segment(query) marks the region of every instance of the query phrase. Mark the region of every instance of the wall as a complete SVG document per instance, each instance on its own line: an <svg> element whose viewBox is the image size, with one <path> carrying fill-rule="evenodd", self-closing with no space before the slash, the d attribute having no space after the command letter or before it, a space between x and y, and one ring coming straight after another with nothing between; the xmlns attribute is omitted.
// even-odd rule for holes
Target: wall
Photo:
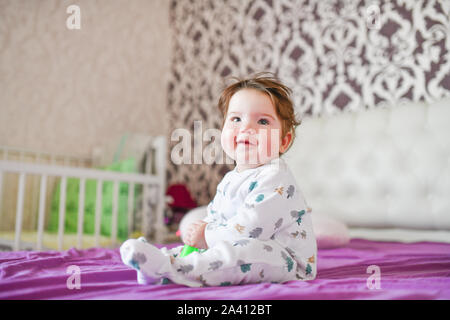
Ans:
<svg viewBox="0 0 450 320"><path fill-rule="evenodd" d="M108 142L112 139L118 142L123 133L165 134L166 130L166 111L167 97L166 92L170 59L169 3L165 0L101 1L82 0L72 1L47 0L42 1L0 0L0 145L84 156L90 156L94 147ZM66 20L72 15L65 10L72 4L78 4L81 14L81 30L71 30L66 27Z"/></svg>
<svg viewBox="0 0 450 320"><path fill-rule="evenodd" d="M297 113L303 117L354 111L396 105L405 101L433 101L450 95L450 23L449 19L450 1L429 0L361 1L314 0L306 1L282 0L226 1L197 1L171 0L170 15L174 47L169 88L168 112L170 117L169 133L178 128L193 130L194 120L201 120L203 129L220 128L221 118L216 106L221 90L230 76L244 76L257 71L272 71L294 90L293 97ZM176 165L169 163L169 182L186 182L200 204L207 204L214 195L216 186L226 171L231 169L233 165Z"/></svg>
<svg viewBox="0 0 450 320"><path fill-rule="evenodd" d="M51 0L32 1L28 0L0 0L0 145L61 154L90 157L95 146L117 147L123 134L134 133L153 135L166 133L168 121L166 117L167 88L171 51L169 20L169 2L165 0L104 0L100 1L88 0L69 1ZM10 174L3 177L3 196L0 200L0 230L13 230L15 223L17 184L17 175ZM39 177L31 175L27 177L25 209L23 228L36 228L38 195ZM65 10L74 3L80 7L80 29L70 30L65 24L72 13ZM48 207L53 189L49 186L47 202ZM48 186L55 185L51 179Z"/></svg>

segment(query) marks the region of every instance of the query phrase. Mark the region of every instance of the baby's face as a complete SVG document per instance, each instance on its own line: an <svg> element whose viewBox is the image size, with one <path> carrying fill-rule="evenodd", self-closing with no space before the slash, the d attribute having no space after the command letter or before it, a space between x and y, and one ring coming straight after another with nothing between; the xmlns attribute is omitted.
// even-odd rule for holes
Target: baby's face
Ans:
<svg viewBox="0 0 450 320"><path fill-rule="evenodd" d="M231 158L236 161L238 171L240 171L262 165L279 156L279 152L283 152L285 148L281 139L282 128L281 123L276 113L275 108L269 96L264 93L254 89L242 89L235 93L230 100L224 125L221 136L221 141L222 147L227 155Z"/></svg>

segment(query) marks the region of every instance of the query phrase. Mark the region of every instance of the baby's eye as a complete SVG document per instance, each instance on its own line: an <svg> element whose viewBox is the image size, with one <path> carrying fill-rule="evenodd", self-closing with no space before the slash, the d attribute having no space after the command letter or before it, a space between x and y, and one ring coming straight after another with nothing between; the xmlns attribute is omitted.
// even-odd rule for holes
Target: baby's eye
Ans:
<svg viewBox="0 0 450 320"><path fill-rule="evenodd" d="M230 121L232 122L236 122L240 121L240 118L235 116L236 117L231 117Z"/></svg>
<svg viewBox="0 0 450 320"><path fill-rule="evenodd" d="M266 119L261 119L257 122L260 124L267 125L269 124L269 121Z"/></svg>

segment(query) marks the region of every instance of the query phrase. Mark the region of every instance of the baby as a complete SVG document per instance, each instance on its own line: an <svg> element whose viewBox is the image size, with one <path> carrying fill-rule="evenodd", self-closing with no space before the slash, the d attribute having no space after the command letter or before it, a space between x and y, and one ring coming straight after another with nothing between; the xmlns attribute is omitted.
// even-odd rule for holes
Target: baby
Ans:
<svg viewBox="0 0 450 320"><path fill-rule="evenodd" d="M143 238L128 240L119 248L123 262L137 270L139 283L151 283L170 280L175 283L191 286L218 286L265 282L284 282L292 280L310 280L316 277L317 248L309 209L293 175L280 155L286 152L295 138L295 127L300 124L295 119L293 106L290 96L291 90L271 75L259 74L251 78L238 81L225 89L220 97L218 106L224 117L221 144L226 154L236 162L235 168L226 174L217 187L216 195L207 208L207 217L190 225L183 234L183 242L200 250L184 257L178 257L183 247L157 249Z"/></svg>

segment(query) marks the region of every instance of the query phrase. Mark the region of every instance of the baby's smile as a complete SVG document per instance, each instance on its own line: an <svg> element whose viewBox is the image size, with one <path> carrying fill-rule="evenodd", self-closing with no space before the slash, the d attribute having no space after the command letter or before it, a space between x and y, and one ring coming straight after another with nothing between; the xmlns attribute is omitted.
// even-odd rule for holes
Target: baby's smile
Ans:
<svg viewBox="0 0 450 320"><path fill-rule="evenodd" d="M236 137L236 144L239 146L257 146L257 139L256 139L252 137Z"/></svg>

